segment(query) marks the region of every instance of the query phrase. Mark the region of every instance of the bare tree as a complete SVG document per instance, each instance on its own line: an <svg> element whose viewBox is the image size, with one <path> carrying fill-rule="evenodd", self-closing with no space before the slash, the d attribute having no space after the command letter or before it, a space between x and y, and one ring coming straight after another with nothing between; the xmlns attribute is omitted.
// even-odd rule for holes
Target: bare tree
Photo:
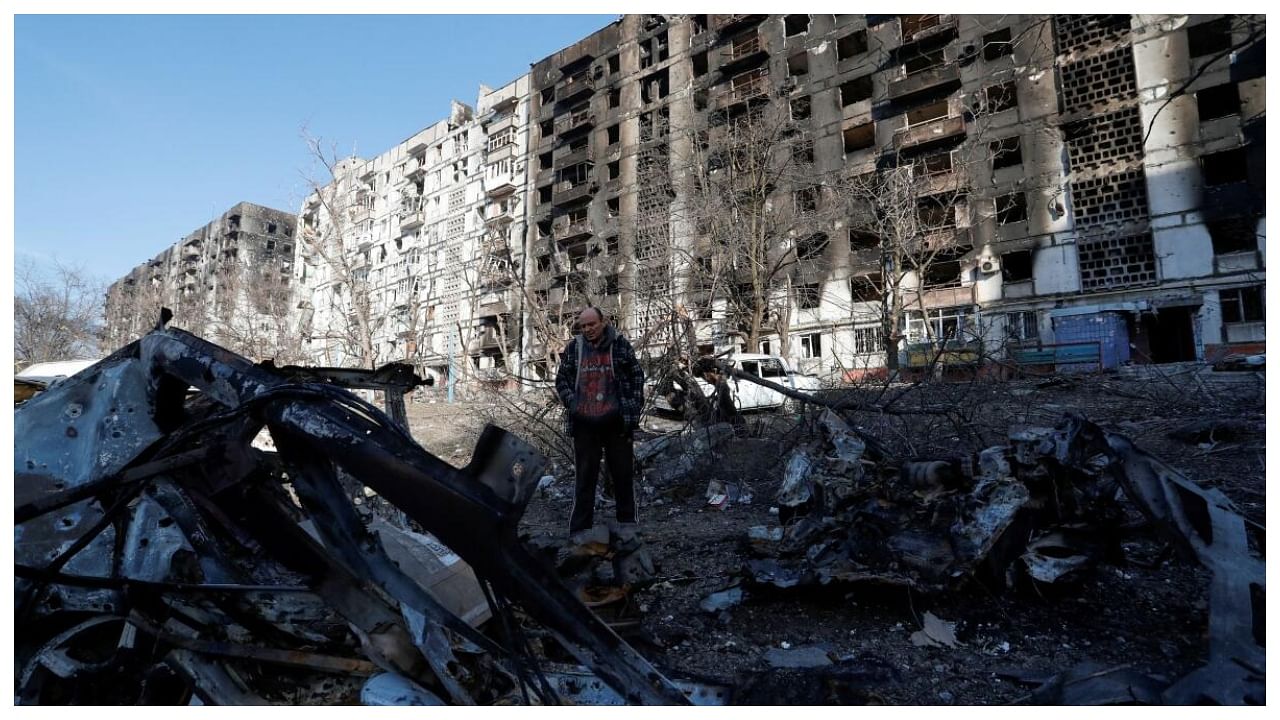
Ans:
<svg viewBox="0 0 1280 720"><path fill-rule="evenodd" d="M326 147L321 139L303 135L313 161L323 169L323 177L307 177L310 193L305 203L299 235L302 264L300 280L321 289L311 294L301 322L313 340L320 340L326 347L327 362L337 362L330 351L335 348L344 363L374 368L379 360L374 339L378 323L374 318L368 273L371 260L367 243L362 245L359 234L368 231L374 194L355 177L355 159L339 159L333 147ZM307 273L316 273L316 277L308 278Z"/></svg>
<svg viewBox="0 0 1280 720"><path fill-rule="evenodd" d="M87 273L84 269L55 260L50 268L42 269L29 259L18 257L15 268L14 327L14 344L15 360L24 364L96 356L99 352L99 341L103 315L103 282Z"/></svg>

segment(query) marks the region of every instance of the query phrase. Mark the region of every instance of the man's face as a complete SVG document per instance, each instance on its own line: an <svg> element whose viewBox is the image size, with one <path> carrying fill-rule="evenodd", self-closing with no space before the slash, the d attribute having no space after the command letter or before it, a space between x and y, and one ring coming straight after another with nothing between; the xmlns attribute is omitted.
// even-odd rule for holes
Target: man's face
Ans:
<svg viewBox="0 0 1280 720"><path fill-rule="evenodd" d="M604 329L604 324L599 314L593 309L589 308L581 312L578 319L579 325L583 333L589 341L596 343L600 338Z"/></svg>

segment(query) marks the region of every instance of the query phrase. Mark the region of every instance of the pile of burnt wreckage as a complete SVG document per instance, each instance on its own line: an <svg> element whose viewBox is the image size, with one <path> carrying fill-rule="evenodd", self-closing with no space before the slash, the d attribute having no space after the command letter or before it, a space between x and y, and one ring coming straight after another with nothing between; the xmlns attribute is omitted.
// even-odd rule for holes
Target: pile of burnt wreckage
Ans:
<svg viewBox="0 0 1280 720"><path fill-rule="evenodd" d="M629 619L610 616L609 607L652 576L653 566L639 538L609 532L571 553L524 544L516 526L544 474L545 459L524 441L493 425L484 429L469 464L458 469L421 448L408 434L402 396L420 382L406 365L370 371L258 365L181 330L161 327L19 406L15 413L15 637L17 702L25 704L728 704L733 688L662 673L623 639ZM757 555L713 604L739 602L753 591L869 583L939 591L980 576L986 582L1064 584L1098 560L1097 532L1134 506L1186 555L1211 570L1208 664L1171 684L1128 681L1146 702L1264 703L1265 566L1256 529L1218 491L1205 491L1127 440L1074 415L1056 427L1011 431L1008 443L963 461L895 464L875 440L830 408L818 416L823 435L791 452L778 496L779 526L751 528L747 538ZM350 390L383 391L385 412ZM1089 685L1116 680L1085 676L1075 695L1087 702Z"/></svg>

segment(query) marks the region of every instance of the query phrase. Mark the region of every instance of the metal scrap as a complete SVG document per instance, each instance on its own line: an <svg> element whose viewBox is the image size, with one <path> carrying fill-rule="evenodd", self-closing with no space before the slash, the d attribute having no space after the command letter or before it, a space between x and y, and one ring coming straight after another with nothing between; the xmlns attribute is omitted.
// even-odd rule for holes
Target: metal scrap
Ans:
<svg viewBox="0 0 1280 720"><path fill-rule="evenodd" d="M29 401L15 412L15 561L21 701L34 703L85 702L100 704L151 702L245 703L353 700L367 674L389 678L365 687L367 699L382 701L409 687L405 702L444 698L456 703L556 700L520 630L524 623L540 625L601 682L628 703L688 703L688 697L625 643L515 537L516 525L543 472L543 457L517 438L491 425L483 432L469 466L456 469L418 446L407 433L400 412L391 416L337 386L343 383L383 389L391 408L416 381L399 370L348 377L329 371L259 366L181 330L161 328ZM352 501L368 488L414 529L423 529L467 563L486 592L488 609L506 628L497 638L477 629L481 614L453 612L396 547L413 539L409 526L388 534ZM54 637L41 635L71 613L92 619ZM263 663L291 665L287 681L252 669ZM252 444L265 427L277 452L264 452ZM639 557L622 574L653 567ZM146 688L145 677L166 678ZM135 642L139 631L155 641Z"/></svg>

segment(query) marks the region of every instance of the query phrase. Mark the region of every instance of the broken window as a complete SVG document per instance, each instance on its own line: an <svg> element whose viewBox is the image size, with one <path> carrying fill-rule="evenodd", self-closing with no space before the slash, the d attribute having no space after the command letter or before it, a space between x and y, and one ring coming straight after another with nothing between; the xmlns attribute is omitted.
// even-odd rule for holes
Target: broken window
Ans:
<svg viewBox="0 0 1280 720"><path fill-rule="evenodd" d="M917 218L922 229L929 231L951 228L955 228L955 217L954 206L946 202L941 201L935 198L925 198L920 201L917 208Z"/></svg>
<svg viewBox="0 0 1280 720"><path fill-rule="evenodd" d="M708 16L705 14L696 14L691 16L693 28L691 34L696 35L706 31L708 27Z"/></svg>
<svg viewBox="0 0 1280 720"><path fill-rule="evenodd" d="M1239 252L1254 251L1258 249L1258 241L1253 221L1247 218L1231 218L1207 222L1207 227L1215 254L1225 254Z"/></svg>
<svg viewBox="0 0 1280 720"><path fill-rule="evenodd" d="M539 203L550 203L552 196L552 185L546 185L538 188L539 198Z"/></svg>
<svg viewBox="0 0 1280 720"><path fill-rule="evenodd" d="M602 289L602 294L606 296L616 296L619 292L619 276L617 273L608 275L603 278Z"/></svg>
<svg viewBox="0 0 1280 720"><path fill-rule="evenodd" d="M620 174L620 161L614 161L607 164L607 179L612 180L618 178Z"/></svg>
<svg viewBox="0 0 1280 720"><path fill-rule="evenodd" d="M985 61L992 61L1004 56L1012 55L1013 51L1011 28L1004 28L984 35L982 39L982 56Z"/></svg>
<svg viewBox="0 0 1280 720"><path fill-rule="evenodd" d="M610 90L608 94L608 108L612 109L620 107L620 98L621 90L616 88Z"/></svg>
<svg viewBox="0 0 1280 720"><path fill-rule="evenodd" d="M1243 147L1205 155L1200 157L1203 181L1206 186L1214 186L1247 181L1247 161L1245 149Z"/></svg>
<svg viewBox="0 0 1280 720"><path fill-rule="evenodd" d="M921 124L947 117L949 113L949 108L948 101L944 99L937 102L914 109L906 113L906 122L908 126Z"/></svg>
<svg viewBox="0 0 1280 720"><path fill-rule="evenodd" d="M1022 164L1021 144L1019 135L992 141L989 145L992 158L992 171L1005 168L1017 166Z"/></svg>
<svg viewBox="0 0 1280 720"><path fill-rule="evenodd" d="M906 59L903 65L903 69L906 75L911 75L942 66L945 62L945 56L943 50L939 49L931 52L927 52L916 54Z"/></svg>
<svg viewBox="0 0 1280 720"><path fill-rule="evenodd" d="M1010 283L1028 281L1033 278L1033 255L1031 249L1006 253L1002 255L1000 265L1003 282Z"/></svg>
<svg viewBox="0 0 1280 720"><path fill-rule="evenodd" d="M864 302L880 302L884 299L881 290L880 274L853 277L850 281L851 296L855 301Z"/></svg>
<svg viewBox="0 0 1280 720"><path fill-rule="evenodd" d="M536 270L540 272L546 272L550 270L552 257L550 254L545 254L537 257L536 262Z"/></svg>
<svg viewBox="0 0 1280 720"><path fill-rule="evenodd" d="M837 40L837 61L844 60L866 52L868 48L867 41L867 31L865 29L856 31Z"/></svg>
<svg viewBox="0 0 1280 720"><path fill-rule="evenodd" d="M810 117L811 109L811 98L808 96L801 96L789 99L790 116L793 121L801 121L806 120Z"/></svg>
<svg viewBox="0 0 1280 720"><path fill-rule="evenodd" d="M812 260L821 259L829 243L829 239L826 233L819 232L803 237L797 242L796 249L798 259L803 260Z"/></svg>
<svg viewBox="0 0 1280 720"><path fill-rule="evenodd" d="M792 145L792 160L795 164L802 165L811 165L814 161L814 145L812 139L802 137L796 140Z"/></svg>
<svg viewBox="0 0 1280 720"><path fill-rule="evenodd" d="M846 128L842 132L844 152L849 154L875 146L875 140L874 121Z"/></svg>
<svg viewBox="0 0 1280 720"><path fill-rule="evenodd" d="M848 231L849 245L851 252L855 252L877 248L880 244L880 240L875 234L862 230L851 228Z"/></svg>
<svg viewBox="0 0 1280 720"><path fill-rule="evenodd" d="M841 104L845 107L858 102L871 99L873 91L873 83L871 74L845 82L841 85L840 90Z"/></svg>
<svg viewBox="0 0 1280 720"><path fill-rule="evenodd" d="M1004 195L998 196L995 201L997 220L1000 225L1027 221L1027 204L1025 192L1015 192Z"/></svg>
<svg viewBox="0 0 1280 720"><path fill-rule="evenodd" d="M620 199L617 197L607 199L606 204L606 213L609 218L617 218L620 212Z"/></svg>
<svg viewBox="0 0 1280 720"><path fill-rule="evenodd" d="M808 54L805 50L789 57L787 61L787 66L788 76L793 77L800 77L808 74Z"/></svg>
<svg viewBox="0 0 1280 720"><path fill-rule="evenodd" d="M620 70L620 56L617 54L609 56L606 60L609 75L617 74Z"/></svg>
<svg viewBox="0 0 1280 720"><path fill-rule="evenodd" d="M606 254L610 256L618 255L619 249L619 239L616 235L605 239L605 246Z"/></svg>
<svg viewBox="0 0 1280 720"><path fill-rule="evenodd" d="M794 191L793 195L794 207L797 212L811 212L817 210L819 197L819 188L811 186Z"/></svg>
<svg viewBox="0 0 1280 720"><path fill-rule="evenodd" d="M801 354L803 358L818 358L822 356L822 338L821 333L813 333L800 336L801 350Z"/></svg>
<svg viewBox="0 0 1280 720"><path fill-rule="evenodd" d="M613 125L607 128L607 139L608 145L613 145L618 143L620 139L620 125Z"/></svg>
<svg viewBox="0 0 1280 720"><path fill-rule="evenodd" d="M539 170L545 170L553 168L553 152L547 152L539 155Z"/></svg>
<svg viewBox="0 0 1280 720"><path fill-rule="evenodd" d="M941 20L939 14L918 14L914 15L903 15L899 17L899 24L901 35L904 41L908 41L916 34L922 31L939 25Z"/></svg>
<svg viewBox="0 0 1280 720"><path fill-rule="evenodd" d="M808 31L810 23L810 15L806 14L793 14L784 16L784 33L786 37L790 37L804 33Z"/></svg>
<svg viewBox="0 0 1280 720"><path fill-rule="evenodd" d="M553 136L555 132L554 127L554 120L548 120L541 123L539 130L541 138L549 138Z"/></svg>
<svg viewBox="0 0 1280 720"><path fill-rule="evenodd" d="M797 304L800 309L814 309L819 307L821 296L821 286L816 283L811 284L800 284L795 286Z"/></svg>
<svg viewBox="0 0 1280 720"><path fill-rule="evenodd" d="M1233 83L1228 83L1198 90L1195 94L1200 122L1240 114L1241 104L1237 85Z"/></svg>
<svg viewBox="0 0 1280 720"><path fill-rule="evenodd" d="M1228 51L1232 47L1231 30L1231 17L1225 17L1196 25L1188 29L1187 33L1188 37L1189 53L1192 58L1196 58Z"/></svg>
<svg viewBox="0 0 1280 720"><path fill-rule="evenodd" d="M1010 81L1001 84L987 87L984 92L987 113L996 113L1017 107L1017 96L1016 85L1014 81Z"/></svg>
<svg viewBox="0 0 1280 720"><path fill-rule="evenodd" d="M1039 340L1038 319L1036 311L1019 311L1006 313L1006 335L1009 341L1015 343L1037 343Z"/></svg>
<svg viewBox="0 0 1280 720"><path fill-rule="evenodd" d="M919 157L913 164L914 170L918 176L925 177L950 173L953 169L953 158L951 152L945 152Z"/></svg>
<svg viewBox="0 0 1280 720"><path fill-rule="evenodd" d="M708 73L708 59L707 52L703 52L695 53L692 57L692 62L693 72L695 77L700 77Z"/></svg>
<svg viewBox="0 0 1280 720"><path fill-rule="evenodd" d="M572 154L579 151L587 149L589 142L589 138L584 136L573 140L568 144L568 154Z"/></svg>
<svg viewBox="0 0 1280 720"><path fill-rule="evenodd" d="M881 328L877 326L871 326L867 327L860 327L854 328L854 352L857 354L875 354L883 351L883 333Z"/></svg>
<svg viewBox="0 0 1280 720"><path fill-rule="evenodd" d="M1265 321L1264 299L1262 285L1228 290L1220 290L1218 294L1221 306L1223 323L1261 322Z"/></svg>
<svg viewBox="0 0 1280 720"><path fill-rule="evenodd" d="M962 338L967 328L970 312L970 307L958 307L933 309L923 313L919 311L907 311L906 332L909 343L915 343L943 340L954 340Z"/></svg>
<svg viewBox="0 0 1280 720"><path fill-rule="evenodd" d="M648 103L666 97L669 92L668 71L664 69L647 76L643 79L640 86L641 92L641 102Z"/></svg>

